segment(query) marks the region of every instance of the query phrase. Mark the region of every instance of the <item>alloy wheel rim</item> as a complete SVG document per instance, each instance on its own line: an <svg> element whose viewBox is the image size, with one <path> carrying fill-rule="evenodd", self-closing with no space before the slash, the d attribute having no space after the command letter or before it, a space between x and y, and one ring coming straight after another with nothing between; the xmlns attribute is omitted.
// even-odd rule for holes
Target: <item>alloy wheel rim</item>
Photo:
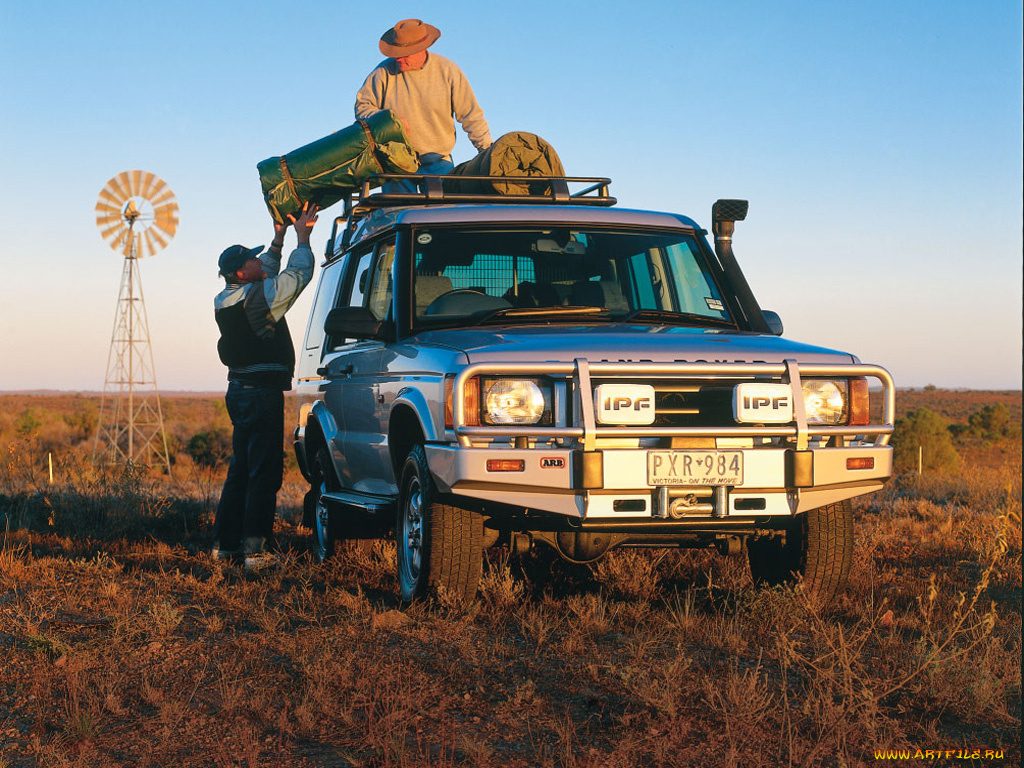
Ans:
<svg viewBox="0 0 1024 768"><path fill-rule="evenodd" d="M422 560L423 521L422 516L422 492L418 480L413 480L410 486L408 495L403 514L403 547L406 555L405 559L412 582L416 582L419 577Z"/></svg>
<svg viewBox="0 0 1024 768"><path fill-rule="evenodd" d="M329 511L327 505L323 499L322 495L325 489L321 487L321 496L318 500L315 512L316 542L318 559L321 561L325 560L329 554Z"/></svg>

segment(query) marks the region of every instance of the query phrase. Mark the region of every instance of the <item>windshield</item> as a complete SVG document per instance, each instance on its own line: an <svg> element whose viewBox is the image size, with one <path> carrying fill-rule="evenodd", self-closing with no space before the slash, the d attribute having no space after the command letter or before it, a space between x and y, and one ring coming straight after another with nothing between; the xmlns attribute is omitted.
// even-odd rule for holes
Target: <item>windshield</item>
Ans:
<svg viewBox="0 0 1024 768"><path fill-rule="evenodd" d="M592 319L735 326L693 235L677 232L552 229L482 229L426 228L413 231L415 322L418 326L452 325L498 317L517 322L579 321L580 316ZM530 311L547 307L551 312Z"/></svg>

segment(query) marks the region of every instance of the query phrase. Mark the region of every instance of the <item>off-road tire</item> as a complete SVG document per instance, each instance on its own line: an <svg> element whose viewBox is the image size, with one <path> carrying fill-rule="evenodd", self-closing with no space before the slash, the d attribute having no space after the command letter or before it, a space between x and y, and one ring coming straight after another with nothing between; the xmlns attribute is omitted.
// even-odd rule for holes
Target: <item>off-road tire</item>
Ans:
<svg viewBox="0 0 1024 768"><path fill-rule="evenodd" d="M482 570L483 551L483 521L480 515L471 511L439 502L430 474L423 446L415 445L407 456L402 469L395 532L396 537L398 576L401 599L407 603L424 596L435 595L442 589L449 595L468 603L475 597Z"/></svg>
<svg viewBox="0 0 1024 768"><path fill-rule="evenodd" d="M847 500L808 511L796 517L786 529L786 540L783 545L778 538L749 541L747 547L748 558L753 579L756 584L775 585L789 583L801 577L805 587L822 606L832 601L845 586L851 566L854 542L852 506Z"/></svg>
<svg viewBox="0 0 1024 768"><path fill-rule="evenodd" d="M313 554L317 561L321 563L328 561L336 554L336 516L323 498L323 494L332 489L329 481L331 474L330 456L325 446L320 446L314 454L311 476L314 484L311 489L313 512L312 526L313 536Z"/></svg>
<svg viewBox="0 0 1024 768"><path fill-rule="evenodd" d="M312 507L311 521L313 554L317 561L322 563L328 561L341 552L357 552L370 553L374 545L374 538L359 538L354 535L357 527L351 519L342 515L339 510L323 500L323 493L338 490L338 485L331 464L330 454L325 446L320 446L315 453L311 468L311 477L315 484L307 494L304 503Z"/></svg>

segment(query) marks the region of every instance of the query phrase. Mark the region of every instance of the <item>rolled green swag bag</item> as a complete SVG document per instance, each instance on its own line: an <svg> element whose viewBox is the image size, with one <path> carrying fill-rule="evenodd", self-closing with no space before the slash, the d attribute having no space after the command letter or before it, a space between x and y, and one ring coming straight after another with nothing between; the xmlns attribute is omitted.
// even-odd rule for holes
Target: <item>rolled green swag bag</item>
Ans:
<svg viewBox="0 0 1024 768"><path fill-rule="evenodd" d="M414 173L418 168L416 153L409 147L403 128L390 111L384 111L279 157L271 157L257 164L265 201L274 220L282 224L289 214L297 215L306 201L315 203L322 209L332 205L357 188L371 175L379 173Z"/></svg>
<svg viewBox="0 0 1024 768"><path fill-rule="evenodd" d="M507 133L495 140L489 148L481 152L474 158L458 165L450 172L454 175L485 176L564 176L565 172L557 153L546 141L532 133L517 131ZM547 185L540 183L532 183L502 182L466 182L459 185L459 191L471 193L514 195L543 194L547 192Z"/></svg>

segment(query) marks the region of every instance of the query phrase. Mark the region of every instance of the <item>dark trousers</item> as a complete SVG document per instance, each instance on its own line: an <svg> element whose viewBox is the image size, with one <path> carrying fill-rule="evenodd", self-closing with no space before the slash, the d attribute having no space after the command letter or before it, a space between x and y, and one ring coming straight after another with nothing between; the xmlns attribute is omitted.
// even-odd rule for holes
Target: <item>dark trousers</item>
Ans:
<svg viewBox="0 0 1024 768"><path fill-rule="evenodd" d="M418 174L442 175L450 173L455 166L449 157L435 153L427 153L419 157L419 163ZM403 193L410 194L424 191L423 187L406 180L391 180L384 184L381 191L388 194L395 193Z"/></svg>
<svg viewBox="0 0 1024 768"><path fill-rule="evenodd" d="M213 536L221 550L243 549L247 553L262 551L267 540L272 539L277 493L281 487L283 474L284 394L281 390L253 386L231 381L225 397L226 407L233 426L232 448L233 453L217 510Z"/></svg>

